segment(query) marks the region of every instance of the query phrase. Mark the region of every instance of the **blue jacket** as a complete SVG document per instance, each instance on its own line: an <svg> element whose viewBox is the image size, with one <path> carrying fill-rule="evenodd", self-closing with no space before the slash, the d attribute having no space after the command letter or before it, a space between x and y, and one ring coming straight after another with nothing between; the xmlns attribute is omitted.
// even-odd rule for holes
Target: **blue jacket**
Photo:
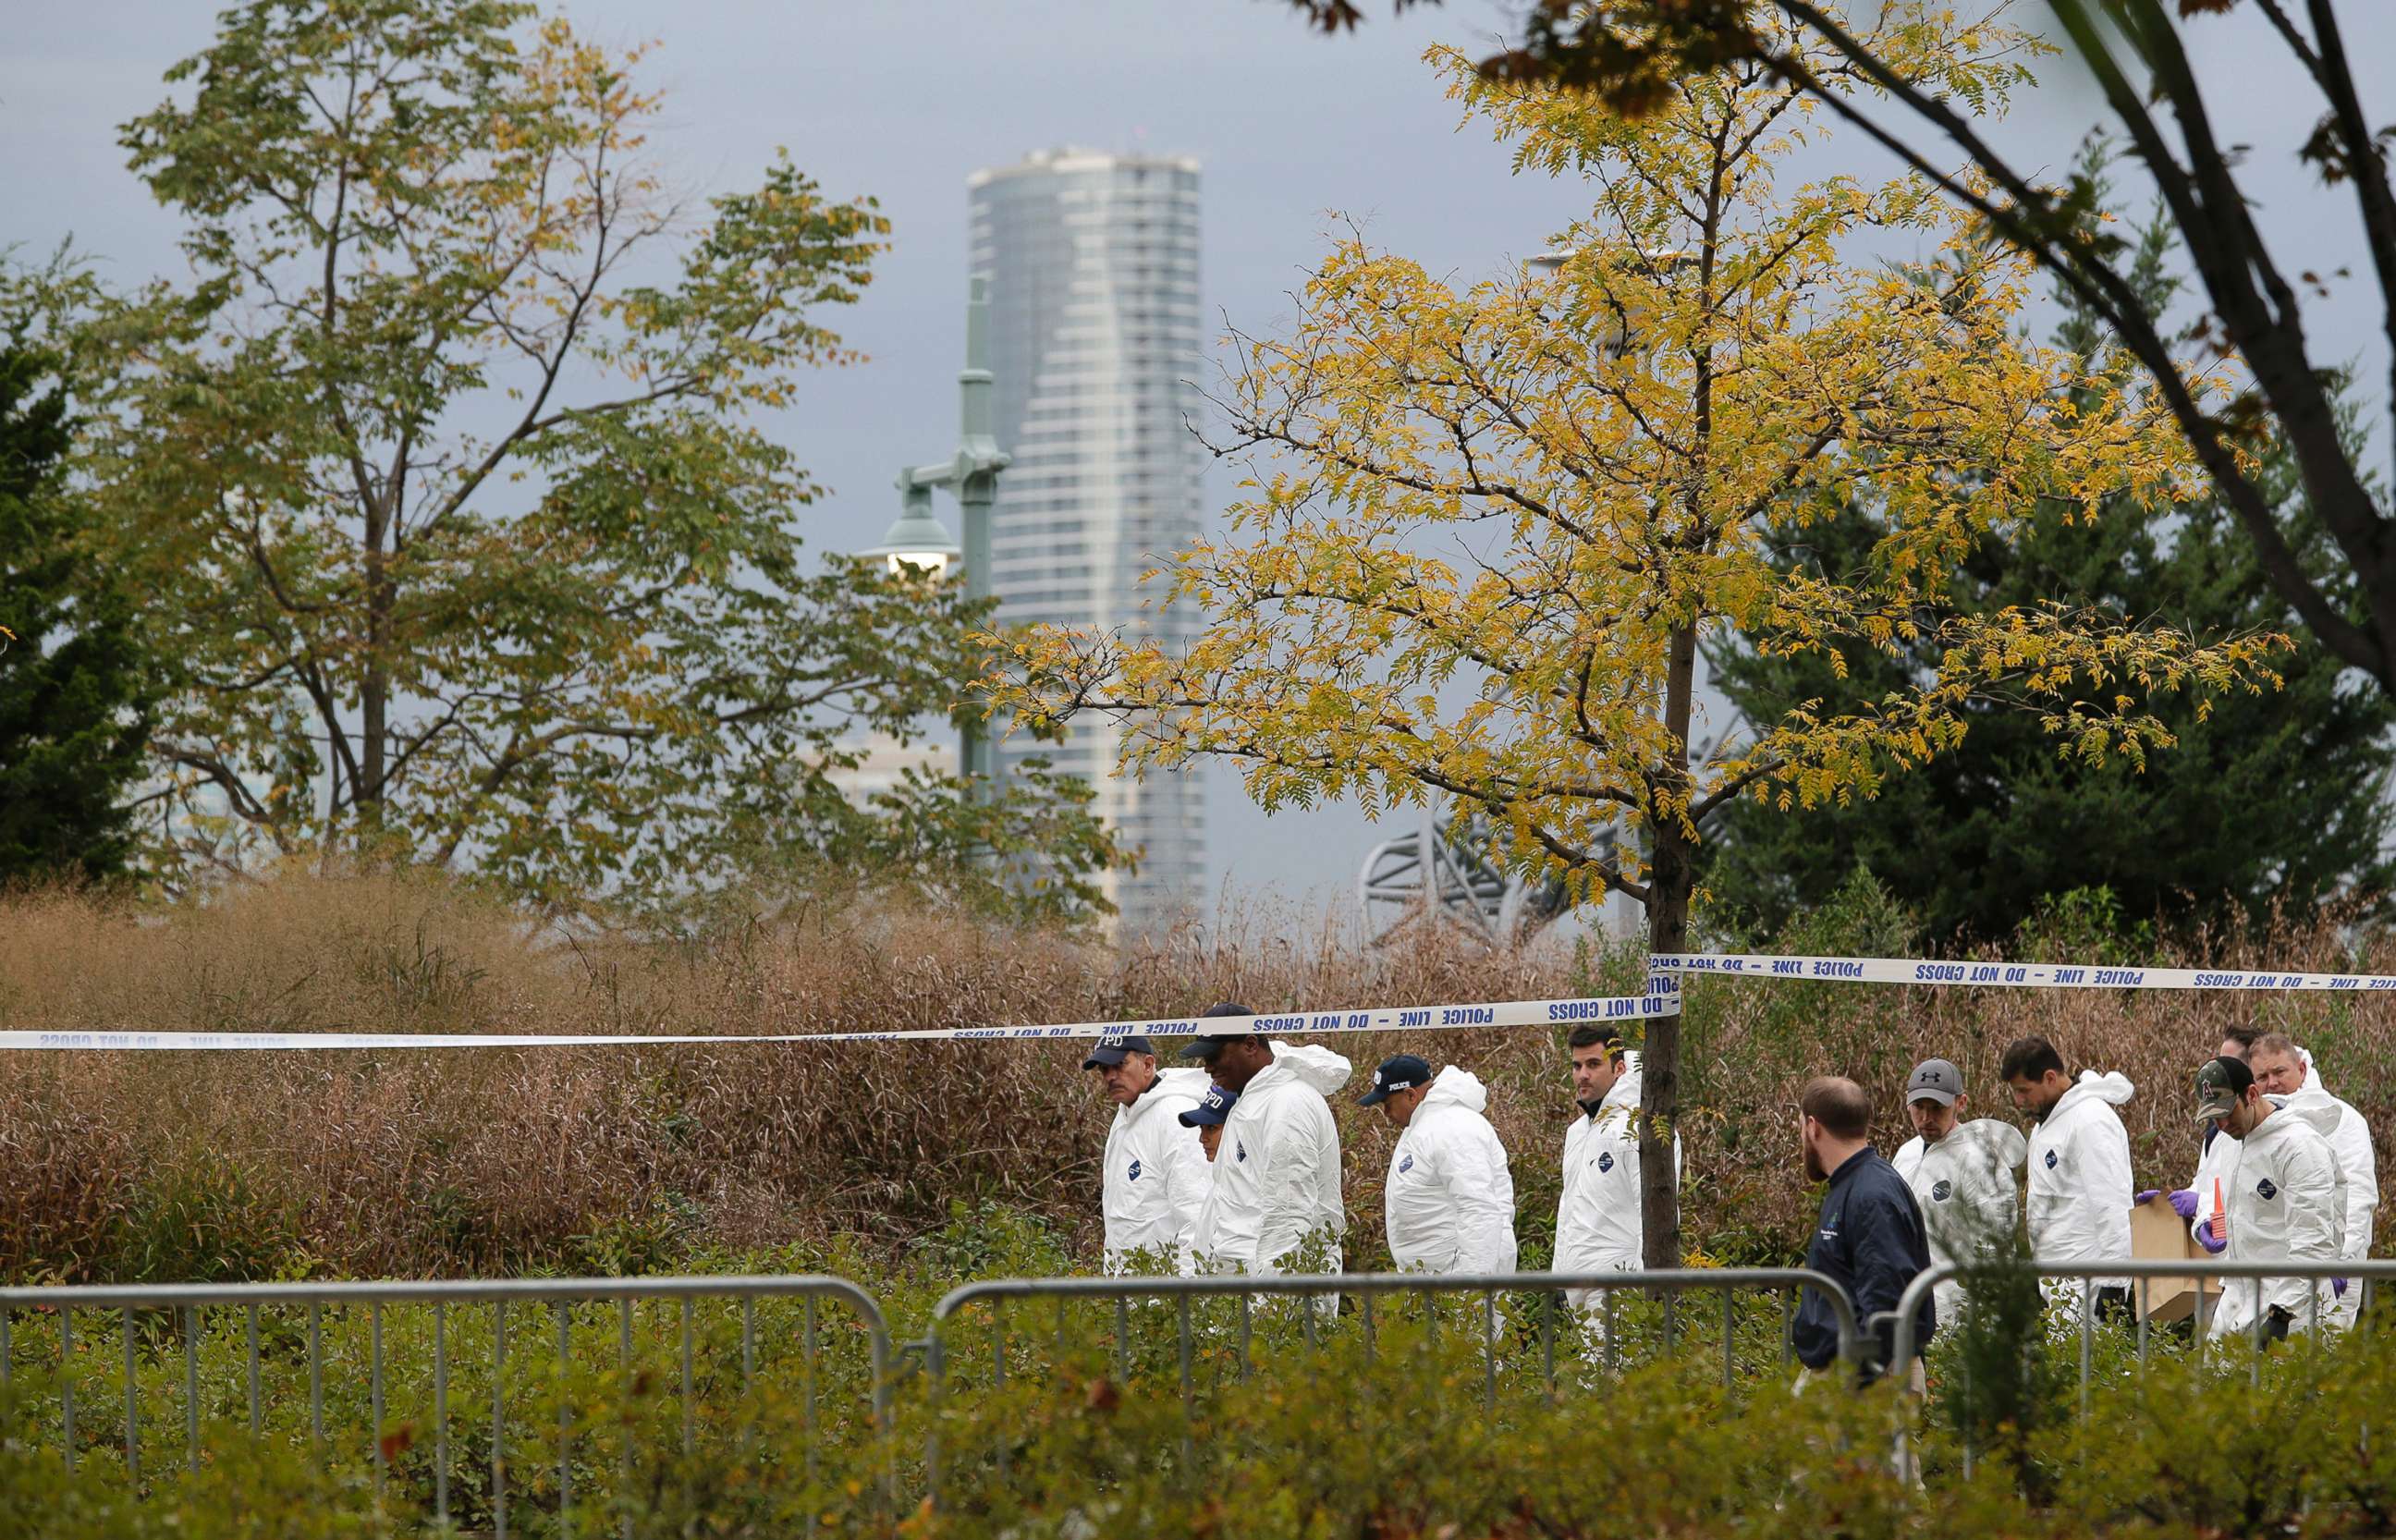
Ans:
<svg viewBox="0 0 2396 1540"><path fill-rule="evenodd" d="M1859 1329L1867 1326L1875 1313L1893 1312L1877 1334L1876 1352L1860 1375L1867 1383L1884 1369L1894 1354L1894 1312L1906 1287L1930 1265L1923 1220L1913 1194L1887 1160L1868 1146L1844 1162L1830 1176L1817 1225L1806 1255L1806 1268L1821 1272L1844 1286L1855 1303ZM1811 1370L1827 1369L1836 1361L1839 1347L1837 1319L1818 1290L1808 1287L1790 1325L1790 1344L1797 1358ZM1917 1357L1930 1339L1936 1320L1932 1296L1925 1291L1919 1308L1915 1338Z"/></svg>

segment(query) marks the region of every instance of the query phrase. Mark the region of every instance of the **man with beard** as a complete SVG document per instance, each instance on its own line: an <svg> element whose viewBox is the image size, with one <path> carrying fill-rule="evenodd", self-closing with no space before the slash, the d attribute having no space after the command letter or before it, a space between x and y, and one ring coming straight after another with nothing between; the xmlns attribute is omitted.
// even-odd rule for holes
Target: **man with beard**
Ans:
<svg viewBox="0 0 2396 1540"><path fill-rule="evenodd" d="M1866 1341L1860 1378L1867 1383L1892 1366L1897 1308L1908 1286L1931 1265L1922 1213L1908 1184L1869 1142L1870 1098L1854 1080L1821 1076L1808 1082L1801 1095L1801 1144L1805 1173L1811 1181L1829 1183L1804 1265L1839 1283L1854 1304L1859 1326L1885 1317ZM1837 1319L1820 1292L1808 1287L1790 1325L1790 1348L1809 1372L1828 1370L1837 1360L1840 1348ZM1935 1301L1926 1294L1919 1304L1913 1340L1915 1361L1896 1371L1909 1376L1917 1394L1922 1390L1921 1357L1936 1327Z"/></svg>
<svg viewBox="0 0 2396 1540"><path fill-rule="evenodd" d="M2026 1159L2026 1141L2018 1128L1995 1118L1967 1118L1970 1103L1959 1068L1951 1061L1933 1057L1917 1066L1908 1081L1906 1111L1918 1135L1897 1151L1891 1162L1910 1188L1924 1216L1931 1256L1941 1265L1967 1265L1978 1259L1990 1246L2016 1235L2018 1225L2018 1186L2015 1175ZM1959 1319L1965 1291L1961 1280L1948 1279L1936 1286L1937 1318L1951 1324Z"/></svg>
<svg viewBox="0 0 2396 1540"><path fill-rule="evenodd" d="M2134 1084L2118 1072L2083 1071L2076 1082L2066 1073L2061 1055L2046 1039L2030 1036L2009 1045L2000 1062L2000 1077L2007 1083L2018 1110L2030 1114L2037 1123L2029 1139L2028 1229L2033 1255L2043 1262L2071 1263L2125 1262L2134 1255L2129 1217L2136 1189L2126 1129L2116 1109L2135 1095ZM2096 1278L2096 1314L2101 1319L2129 1320L2130 1292L2126 1277ZM2050 1283L2049 1297L2065 1303L2083 1299L2086 1281L2075 1279Z"/></svg>
<svg viewBox="0 0 2396 1540"><path fill-rule="evenodd" d="M2234 1142L2225 1142L2216 1124L2207 1122L2203 1131L2199 1166L2187 1187L2164 1194L2178 1216L2190 1222L2191 1235L2209 1252L2219 1254L2225 1243L2216 1240L2208 1221L2213 1190L2225 1176L2235 1154ZM2235 1024L2225 1029L2216 1056L2246 1060L2261 1031L2252 1025ZM2134 1194L2134 1207L2157 1194L2154 1188Z"/></svg>
<svg viewBox="0 0 2396 1540"><path fill-rule="evenodd" d="M2327 1135L2340 1115L2335 1107L2265 1095L2247 1061L2219 1056L2202 1068L2197 1077L2198 1120L2217 1124L2225 1139L2236 1141L2237 1155L2225 1185L2228 1215L2210 1215L2208 1224L2233 1263L2281 1259L2327 1264L2341 1259L2346 1184ZM2213 1338L2234 1340L2250 1333L2259 1344L2284 1339L2291 1331L2310 1331L2323 1318L2326 1281L2291 1277L2227 1281L2210 1329Z"/></svg>

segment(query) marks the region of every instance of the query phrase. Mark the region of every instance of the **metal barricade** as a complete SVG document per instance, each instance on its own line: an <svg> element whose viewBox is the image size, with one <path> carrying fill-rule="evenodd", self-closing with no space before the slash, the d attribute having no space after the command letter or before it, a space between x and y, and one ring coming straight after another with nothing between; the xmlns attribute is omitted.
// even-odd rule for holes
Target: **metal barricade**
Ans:
<svg viewBox="0 0 2396 1540"><path fill-rule="evenodd" d="M393 1452L385 1425L401 1369L386 1349L386 1308L396 1305L429 1305L433 1504L437 1522L450 1520L452 1332L468 1309L488 1308L488 1505L498 1540L508 1534L509 1435L527 1423L510 1414L507 1373L516 1343L536 1342L532 1308L546 1305L552 1318L555 1379L576 1368L577 1308L615 1303L615 1367L628 1383L635 1363L637 1307L672 1301L676 1335L664 1361L678 1370L682 1453L694 1448L699 1361L695 1307L700 1300L739 1305L739 1391L745 1401L759 1381L758 1308L762 1302L797 1299L804 1440L810 1474L816 1455L820 1361L818 1303L833 1300L855 1313L866 1330L872 1435L880 1447L882 1499L895 1506L897 1475L891 1433L889 1333L878 1302L855 1283L832 1276L789 1276L0 1287L0 1406L23 1401L31 1373L55 1364L55 1414L12 1412L30 1437L54 1427L68 1467L77 1462L78 1385L101 1389L117 1378L111 1413L122 1415L122 1454L126 1473L138 1484L174 1435L142 1416L141 1367L170 1357L180 1334L183 1464L196 1471L203 1454L202 1344L211 1310L237 1309L245 1374L231 1411L258 1440L273 1406L260 1366L270 1361L296 1390L300 1308L303 1308L309 1440L318 1451L330 1451L326 1416L327 1319L354 1337L358 1311L366 1315L364 1364L340 1360L338 1373L364 1371L368 1389L367 1457L379 1495ZM122 1374L79 1374L77 1315L119 1315ZM604 1433L576 1429L562 1390L556 1432L556 1501L561 1515L573 1504L575 1456ZM56 1321L57 1357L20 1361L18 1316ZM618 1437L619 1468L629 1475L634 1458L634 1424L628 1415ZM586 1338L606 1322L586 1308L579 1321ZM709 1341L721 1334L729 1358L729 1324L709 1323ZM651 1333L651 1349L670 1346ZM709 1375L731 1372L710 1362Z"/></svg>
<svg viewBox="0 0 2396 1540"><path fill-rule="evenodd" d="M1726 1387L1734 1381L1734 1295L1743 1290L1775 1291L1781 1301L1777 1337L1782 1366L1789 1364L1789 1329L1796 1291L1810 1287L1821 1293L1837 1321L1841 1359L1852 1359L1859 1350L1858 1324L1851 1297L1834 1279L1805 1268L1693 1268L1598 1273L1435 1274L1431 1273L1226 1275L988 1281L962 1285L941 1298L920 1345L936 1412L925 1440L925 1477L929 1499L937 1507L942 1491L938 1413L947 1377L946 1327L960 1309L980 1301L1001 1309L1011 1299L1111 1299L1115 1303L1113 1359L1120 1372L1130 1361L1134 1301L1173 1302L1178 1383L1185 1427L1193 1414L1191 1301L1229 1295L1237 1301L1238 1361L1242 1379L1249 1373L1253 1301L1258 1296L1307 1296L1310 1302L1298 1312L1306 1344L1313 1347L1320 1328L1313 1297L1357 1295L1357 1323L1366 1361L1371 1362L1376 1338L1375 1300L1385 1295L1479 1295L1484 1404L1494 1414L1498 1395L1499 1294L1523 1292L1538 1295L1541 1370L1551 1394L1556 1384L1556 1298L1560 1290L1585 1290L1602 1296L1600 1305L1570 1307L1600 1326L1609 1372L1619 1339L1613 1307L1619 1295L1661 1295L1665 1302L1662 1329L1666 1351L1671 1351L1678 1302L1685 1293L1720 1293L1723 1309L1723 1379ZM1001 1314L992 1339L992 1380L1001 1388L1006 1383L1008 1341Z"/></svg>
<svg viewBox="0 0 2396 1540"><path fill-rule="evenodd" d="M2099 1281L2122 1278L2131 1285L2130 1307L2140 1373L2147 1368L2150 1346L2150 1291L2153 1281L2216 1278L2224 1281L2224 1294L2236 1283L2251 1281L2256 1306L2249 1374L2259 1384L2267 1325L2262 1298L2268 1281L2298 1279L2319 1284L2341 1278L2359 1290L2356 1321L2368 1318L2378 1287L2396 1282L2396 1260L2336 1260L2324 1261L2273 1260L2240 1261L2206 1257L2068 1263L2042 1260L1937 1265L1916 1276L1896 1308L1894 1361L1903 1363L1928 1345L1915 1342L1915 1321L1921 1306L1939 1283L1952 1280L2027 1276L2041 1281L2072 1281L2080 1284L2076 1303L2067 1291L2062 1302L2077 1304L2078 1411L2083 1420L2088 1416ZM1900 1460L1910 1460L1916 1406L1900 1407ZM2307 1335L2319 1338L2323 1320L2319 1286L2308 1291ZM2193 1335L2198 1343L2218 1340L2209 1333L2204 1293L2200 1288ZM1969 1476L1975 1452L1967 1437L1963 1451Z"/></svg>

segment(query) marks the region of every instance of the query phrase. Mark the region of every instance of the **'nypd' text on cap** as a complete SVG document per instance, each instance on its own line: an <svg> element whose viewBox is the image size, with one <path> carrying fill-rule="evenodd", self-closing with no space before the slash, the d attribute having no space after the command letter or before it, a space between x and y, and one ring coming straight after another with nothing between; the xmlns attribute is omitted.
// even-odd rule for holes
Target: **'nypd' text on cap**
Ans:
<svg viewBox="0 0 2396 1540"><path fill-rule="evenodd" d="M1178 1121L1186 1127L1218 1126L1225 1122L1231 1109L1238 1099L1238 1094L1214 1084L1197 1106L1178 1114Z"/></svg>
<svg viewBox="0 0 2396 1540"><path fill-rule="evenodd" d="M1154 1051L1148 1037L1138 1034L1111 1033L1102 1036L1083 1062L1084 1070L1119 1065L1129 1055L1135 1054L1153 1055Z"/></svg>

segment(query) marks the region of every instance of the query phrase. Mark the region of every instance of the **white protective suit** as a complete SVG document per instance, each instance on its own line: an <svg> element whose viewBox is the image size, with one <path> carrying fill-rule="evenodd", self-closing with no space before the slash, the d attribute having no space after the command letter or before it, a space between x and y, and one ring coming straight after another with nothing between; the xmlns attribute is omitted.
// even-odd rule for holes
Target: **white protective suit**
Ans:
<svg viewBox="0 0 2396 1540"><path fill-rule="evenodd" d="M1255 1076L1242 1091L1224 1123L1208 1194L1200 1215L1197 1237L1200 1266L1211 1271L1272 1274L1284 1271L1283 1259L1311 1238L1320 1237L1325 1247L1322 1271L1339 1272L1344 1219L1339 1148L1326 1095L1344 1085L1352 1072L1349 1060L1325 1047L1271 1042L1275 1061Z"/></svg>
<svg viewBox="0 0 2396 1540"><path fill-rule="evenodd" d="M2294 1098L2268 1097L2276 1109L2242 1141L2222 1134L2215 1142L2234 1144L2223 1180L2230 1232L2224 1260L2262 1261L2284 1258L2333 1261L2343 1255L2344 1176L2326 1135L2340 1115L2327 1098L2301 1107ZM2276 1305L2291 1313L2293 1333L2310 1330L2316 1288L2325 1326L2332 1296L2328 1282L2292 1278L2264 1280L2259 1295L2253 1280L2225 1279L2210 1332L2215 1338L2253 1332L2259 1313Z"/></svg>
<svg viewBox="0 0 2396 1540"><path fill-rule="evenodd" d="M1564 1274L1638 1270L1643 1265L1643 1230L1640 1192L1641 1162L1635 1124L1644 1083L1639 1054L1626 1053L1624 1071L1592 1114L1576 1118L1568 1130L1563 1158L1563 1188L1559 1201L1552 1271ZM1594 1302L1594 1290L1567 1289L1567 1301L1576 1306ZM1677 1134L1674 1142L1675 1179L1679 1178L1681 1148Z"/></svg>
<svg viewBox="0 0 2396 1540"><path fill-rule="evenodd" d="M2343 1256L2359 1261L2369 1257L2376 1224L2376 1211L2380 1199L2376 1165L2376 1148L2367 1120L2356 1109L2326 1092L2309 1054L2300 1050L2307 1077L2290 1101L2300 1107L2328 1106L2337 1109L2340 1116L2326 1135L2345 1183L2343 1219ZM2354 1323L2362 1298L2361 1287L2350 1282L2347 1292L2327 1306L2326 1323L2341 1331Z"/></svg>
<svg viewBox="0 0 2396 1540"><path fill-rule="evenodd" d="M2298 1050L2307 1076L2289 1102L2299 1107L2334 1109L2336 1117L2326 1135L2345 1185L2342 1217L2343 1256L2351 1259L2367 1258L2373 1240L2379 1194L2374 1141L2366 1120L2356 1109L2325 1092L2309 1052ZM2196 1197L2196 1213L2190 1227L2191 1236L2198 1236L2214 1213L2214 1179L2222 1177L2226 1195L2228 1174L2238 1154L2237 1141L2217 1134L2207 1148L2191 1188ZM2353 1323L2362 1299L2361 1288L2350 1285L2343 1296L2330 1295L2324 1299L2324 1325L2341 1331Z"/></svg>
<svg viewBox="0 0 2396 1540"><path fill-rule="evenodd" d="M1488 1096L1481 1081L1461 1068L1450 1065L1439 1071L1393 1148L1385 1188L1385 1216L1389 1245L1396 1267L1403 1271L1500 1273L1515 1271L1518 1252L1513 1228L1513 1189L1505 1150L1484 1113Z"/></svg>
<svg viewBox="0 0 2396 1540"><path fill-rule="evenodd" d="M2032 1255L2044 1262L2127 1261L2133 1257L2130 1213L2136 1190L2126 1129L2115 1109L2135 1095L2134 1084L2120 1073L2087 1070L2028 1135L2028 1221ZM2049 1292L2056 1298L2076 1300L2083 1294L2081 1280L2050 1281ZM2095 1287L2127 1287L2125 1278L2096 1278Z"/></svg>
<svg viewBox="0 0 2396 1540"><path fill-rule="evenodd" d="M1102 1188L1106 1269L1111 1275L1125 1271L1134 1254L1148 1253L1165 1260L1183 1276L1194 1271L1193 1246L1197 1219L1212 1180L1197 1129L1181 1124L1178 1114L1195 1108L1211 1082L1206 1069L1176 1068L1161 1070L1149 1090L1128 1107L1117 1107L1105 1146Z"/></svg>
<svg viewBox="0 0 2396 1540"><path fill-rule="evenodd" d="M2016 1175L2027 1158L2027 1140L2019 1128L1993 1117L1960 1122L1946 1137L1932 1146L1918 1135L1897 1149L1891 1163L1914 1193L1923 1216L1927 1244L1934 1264L1970 1264L1990 1236L2013 1236L2018 1223L2019 1185ZM1964 1289L1962 1281L1949 1279L1935 1286L1937 1320L1943 1323L1958 1320Z"/></svg>

